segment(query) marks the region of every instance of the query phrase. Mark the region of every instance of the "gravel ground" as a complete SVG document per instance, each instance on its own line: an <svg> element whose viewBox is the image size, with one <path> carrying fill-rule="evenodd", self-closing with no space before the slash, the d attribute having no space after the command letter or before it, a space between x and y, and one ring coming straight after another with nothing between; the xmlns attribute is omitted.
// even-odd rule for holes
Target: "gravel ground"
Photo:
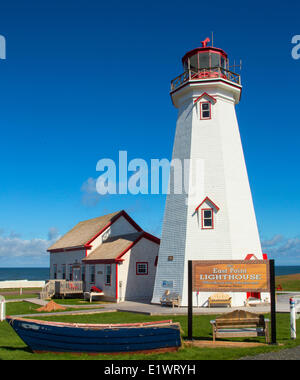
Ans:
<svg viewBox="0 0 300 380"><path fill-rule="evenodd" d="M300 360L300 345L296 347L291 349L282 350L278 352L268 353L264 354L260 354L256 356L250 356L239 359L240 360Z"/></svg>

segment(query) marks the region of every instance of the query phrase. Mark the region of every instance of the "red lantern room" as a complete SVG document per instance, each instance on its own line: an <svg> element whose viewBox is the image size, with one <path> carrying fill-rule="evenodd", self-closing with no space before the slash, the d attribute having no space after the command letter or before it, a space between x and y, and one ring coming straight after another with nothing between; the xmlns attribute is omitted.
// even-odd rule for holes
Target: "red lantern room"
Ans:
<svg viewBox="0 0 300 380"><path fill-rule="evenodd" d="M202 47L196 48L186 53L182 59L184 69L184 73L174 79L171 83L171 91L181 86L184 82L202 79L210 79L219 78L240 84L240 76L237 74L229 71L228 55L222 49L213 47L206 45L211 41L207 37L202 43Z"/></svg>
<svg viewBox="0 0 300 380"><path fill-rule="evenodd" d="M219 68L227 69L228 63L228 58L226 53L222 49L211 47L207 47L207 42L209 42L209 39L202 42L202 47L194 49L185 54L185 55L182 59L182 61L185 71L189 69L194 71L198 71L202 69L209 69L213 70Z"/></svg>

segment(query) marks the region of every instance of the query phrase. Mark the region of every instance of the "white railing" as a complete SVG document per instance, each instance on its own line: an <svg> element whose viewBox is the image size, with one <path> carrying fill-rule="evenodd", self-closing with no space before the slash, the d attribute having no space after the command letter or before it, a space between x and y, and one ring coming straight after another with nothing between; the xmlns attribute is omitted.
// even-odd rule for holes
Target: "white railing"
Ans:
<svg viewBox="0 0 300 380"><path fill-rule="evenodd" d="M63 296L71 294L78 294L83 293L83 281L75 281L59 280L55 279L57 280L50 280L42 290L40 294L40 298L42 299L54 297L52 296L56 295L63 295Z"/></svg>
<svg viewBox="0 0 300 380"><path fill-rule="evenodd" d="M50 281L46 283L46 284L40 293L40 298L42 299L51 298L55 293L55 280L50 280Z"/></svg>

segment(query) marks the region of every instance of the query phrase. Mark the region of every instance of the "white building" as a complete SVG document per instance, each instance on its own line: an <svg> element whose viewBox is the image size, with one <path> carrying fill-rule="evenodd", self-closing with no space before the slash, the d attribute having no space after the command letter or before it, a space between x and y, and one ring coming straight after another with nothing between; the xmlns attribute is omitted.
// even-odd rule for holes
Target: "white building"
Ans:
<svg viewBox="0 0 300 380"><path fill-rule="evenodd" d="M191 165L197 160L202 163L201 172L194 173L190 165L188 182L189 188L186 194L173 194L174 178L170 178L171 193L167 196L154 292L152 302L158 303L162 294L168 289L181 295L183 307L187 305L187 260L243 260L250 256L259 259L263 258L256 220L235 109L240 100L242 88L239 75L228 71L228 56L223 50L207 46L207 39L201 48L197 48L187 53L183 58L184 73L171 82L171 96L173 104L178 110L178 115L172 159L190 159ZM233 306L242 306L249 295L244 293L231 293ZM205 306L211 293L200 293L198 299L194 293L193 305ZM192 187L195 175L200 178L201 188L196 189L198 196L194 194Z"/></svg>
<svg viewBox="0 0 300 380"><path fill-rule="evenodd" d="M128 300L151 300L154 284L160 239L142 230L130 217L124 210L78 223L74 228L67 233L48 249L50 253L50 279L84 280L85 290L90 290L93 285L104 291L104 299L117 302Z"/></svg>

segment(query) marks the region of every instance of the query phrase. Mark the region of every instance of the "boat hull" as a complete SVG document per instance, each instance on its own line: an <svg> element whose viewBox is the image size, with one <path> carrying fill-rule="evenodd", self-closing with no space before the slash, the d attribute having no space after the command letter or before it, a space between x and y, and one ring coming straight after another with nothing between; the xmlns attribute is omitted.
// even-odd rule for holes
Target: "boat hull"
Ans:
<svg viewBox="0 0 300 380"><path fill-rule="evenodd" d="M101 325L61 323L18 318L6 317L7 321L23 341L35 352L55 352L88 353L93 354L97 353L110 354L136 352L169 351L174 350L179 348L181 344L180 329L180 324L169 321L165 321L150 323L123 324Z"/></svg>

